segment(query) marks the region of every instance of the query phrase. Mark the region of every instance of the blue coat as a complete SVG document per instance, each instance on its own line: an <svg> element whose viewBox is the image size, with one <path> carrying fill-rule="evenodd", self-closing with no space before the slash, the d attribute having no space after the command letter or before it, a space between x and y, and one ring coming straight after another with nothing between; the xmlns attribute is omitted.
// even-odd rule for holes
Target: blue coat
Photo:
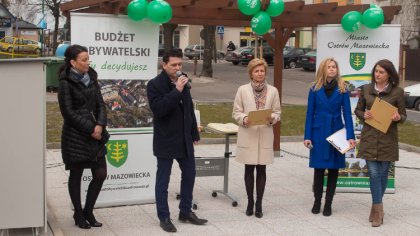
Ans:
<svg viewBox="0 0 420 236"><path fill-rule="evenodd" d="M147 87L147 95L149 102L149 106L153 113L153 126L154 130L153 141L153 153L157 158L168 159L194 157L194 151L193 142L200 139L194 111L193 104L189 88L184 88L182 93L177 90L164 69L158 76L148 82Z"/></svg>
<svg viewBox="0 0 420 236"><path fill-rule="evenodd" d="M345 126L347 133L347 139L354 139L354 133L352 117L349 94L348 91L344 93L339 92L338 88L334 91L330 97L328 98L323 87L317 91L314 91L313 88L310 89L308 99L308 105L306 119L304 140L312 140L313 148L310 152L310 159L309 166L312 168L318 168L322 169L327 168L332 169L345 168L345 156L339 152L330 144L326 140L327 137L344 127L343 120L344 116Z"/></svg>

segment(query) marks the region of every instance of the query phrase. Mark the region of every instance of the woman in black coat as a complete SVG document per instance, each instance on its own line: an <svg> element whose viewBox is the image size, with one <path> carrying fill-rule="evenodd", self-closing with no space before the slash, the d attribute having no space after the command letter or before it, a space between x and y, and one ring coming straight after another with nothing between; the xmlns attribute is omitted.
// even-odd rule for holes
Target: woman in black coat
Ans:
<svg viewBox="0 0 420 236"><path fill-rule="evenodd" d="M66 170L70 170L68 185L70 197L74 207L74 216L75 224L84 229L88 229L91 227L102 227L101 223L97 222L93 214L93 210L95 203L107 174L106 160L105 159L106 150L105 143L109 140L109 135L105 128L107 120L106 115L106 109L97 80L97 74L90 66L88 51L85 47L78 45L72 45L65 51L65 61L59 72L59 82L58 99L61 111L64 121L61 139L62 156ZM82 174L85 168L90 168L92 172L92 180L89 185L84 209L82 209L80 191Z"/></svg>

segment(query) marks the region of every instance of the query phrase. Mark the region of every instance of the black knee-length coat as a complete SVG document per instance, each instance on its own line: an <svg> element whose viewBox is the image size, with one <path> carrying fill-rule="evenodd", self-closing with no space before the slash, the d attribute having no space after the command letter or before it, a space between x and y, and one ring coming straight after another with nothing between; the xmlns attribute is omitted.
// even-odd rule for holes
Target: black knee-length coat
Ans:
<svg viewBox="0 0 420 236"><path fill-rule="evenodd" d="M87 87L78 79L76 75L66 70L61 73L59 80L58 99L61 111L64 121L61 138L62 157L66 167L69 165L84 163L89 165L89 163L97 163L99 157L106 154L105 144L109 136L105 129L107 122L106 109L97 80L97 73L91 67L88 72L91 80ZM96 125L103 125L102 141L94 140L91 136Z"/></svg>

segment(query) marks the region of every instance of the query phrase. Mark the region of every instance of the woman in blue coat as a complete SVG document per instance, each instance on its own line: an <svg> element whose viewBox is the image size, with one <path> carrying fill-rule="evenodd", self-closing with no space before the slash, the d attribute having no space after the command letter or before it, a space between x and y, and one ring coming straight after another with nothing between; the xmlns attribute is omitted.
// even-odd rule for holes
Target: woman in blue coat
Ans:
<svg viewBox="0 0 420 236"><path fill-rule="evenodd" d="M304 145L310 149L310 159L309 166L314 169L314 177L313 190L315 199L312 211L313 215L320 213L321 202L323 190L323 184L325 169L328 169L328 177L326 193L326 198L323 213L324 217L332 214L331 206L336 187L338 175L338 168L345 168L345 157L326 141L327 137L344 127L343 118L347 132L347 139L351 147L355 146L351 108L350 104L349 93L345 86L344 82L341 78L339 72L338 63L332 58L326 58L320 63L314 84L309 91L304 140Z"/></svg>

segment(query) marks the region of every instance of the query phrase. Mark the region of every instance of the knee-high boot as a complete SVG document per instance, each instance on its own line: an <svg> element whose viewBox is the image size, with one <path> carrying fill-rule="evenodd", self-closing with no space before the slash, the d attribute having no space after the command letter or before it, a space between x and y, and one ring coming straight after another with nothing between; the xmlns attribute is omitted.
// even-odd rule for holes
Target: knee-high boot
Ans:
<svg viewBox="0 0 420 236"><path fill-rule="evenodd" d="M314 169L314 176L313 187L314 199L314 203L311 212L314 214L318 214L320 213L322 194L323 196L323 190L324 174L325 170L323 169Z"/></svg>
<svg viewBox="0 0 420 236"><path fill-rule="evenodd" d="M332 213L332 203L336 188L337 181L338 175L338 169L328 169L328 179L327 183L326 196L324 208L323 213L324 216L330 216Z"/></svg>

